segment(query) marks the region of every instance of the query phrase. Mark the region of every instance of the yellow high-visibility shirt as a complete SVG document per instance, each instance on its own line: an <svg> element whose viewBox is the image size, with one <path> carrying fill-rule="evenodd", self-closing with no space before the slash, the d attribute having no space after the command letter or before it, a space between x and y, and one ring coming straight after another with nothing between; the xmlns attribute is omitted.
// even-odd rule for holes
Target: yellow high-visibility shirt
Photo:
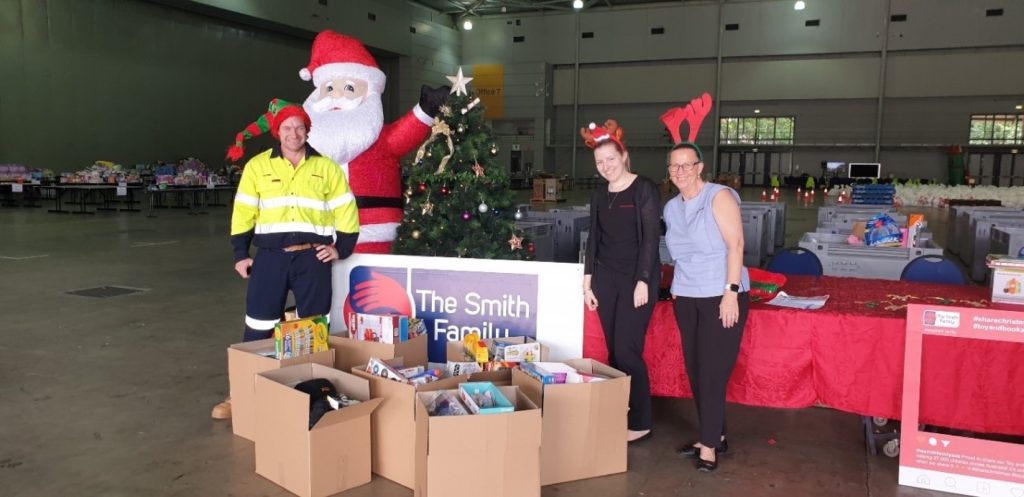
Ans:
<svg viewBox="0 0 1024 497"><path fill-rule="evenodd" d="M231 225L231 233L236 261L249 257L249 243L261 248L281 248L306 243L333 244L336 238L353 246L359 230L358 212L354 196L340 167L330 159L322 156L307 145L305 158L295 167L283 157L279 145L254 157L245 165L235 197Z"/></svg>

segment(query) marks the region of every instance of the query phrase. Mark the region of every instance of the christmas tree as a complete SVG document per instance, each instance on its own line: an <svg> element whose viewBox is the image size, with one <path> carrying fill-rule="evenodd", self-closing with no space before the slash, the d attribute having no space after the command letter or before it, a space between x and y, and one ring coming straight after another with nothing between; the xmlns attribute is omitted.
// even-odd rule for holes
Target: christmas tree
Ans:
<svg viewBox="0 0 1024 497"><path fill-rule="evenodd" d="M434 122L430 136L417 153L412 163L407 165L404 218L391 249L394 254L492 259L532 259L534 246L515 225L515 208L508 175L496 166L497 146L490 128L484 120L483 109L477 96L466 90L466 84L473 78L465 78L460 68L457 76L451 77L454 89Z"/></svg>

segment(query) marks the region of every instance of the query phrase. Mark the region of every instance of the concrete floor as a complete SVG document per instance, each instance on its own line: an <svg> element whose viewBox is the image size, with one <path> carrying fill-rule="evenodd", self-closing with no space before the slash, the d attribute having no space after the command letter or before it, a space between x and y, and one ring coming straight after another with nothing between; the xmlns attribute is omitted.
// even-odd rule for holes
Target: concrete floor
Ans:
<svg viewBox="0 0 1024 497"><path fill-rule="evenodd" d="M229 423L210 420L209 409L227 393L225 346L241 338L245 285L233 272L228 234L229 208L212 208L208 215L190 216L180 211L160 211L152 220L137 212L80 216L49 214L43 209L0 208L0 311L6 322L0 347L0 496L138 496L291 495L254 473L253 443L232 436ZM730 451L715 474L698 474L689 462L676 459L672 449L695 434L695 414L690 400L660 398L655 401L655 438L630 449L629 473L543 488L543 496L668 496L673 495L846 496L939 495L897 486L897 460L865 455L859 417L827 409L785 410L729 405ZM789 206L789 244L815 225L816 207ZM377 476L371 484L344 494L353 497L412 496L412 492ZM67 295L66 291L112 284L143 289L141 293L104 299ZM928 216L939 243L944 243L945 221L936 212ZM577 202L588 197L589 191L575 191L569 197ZM744 191L744 198L756 199L760 191Z"/></svg>

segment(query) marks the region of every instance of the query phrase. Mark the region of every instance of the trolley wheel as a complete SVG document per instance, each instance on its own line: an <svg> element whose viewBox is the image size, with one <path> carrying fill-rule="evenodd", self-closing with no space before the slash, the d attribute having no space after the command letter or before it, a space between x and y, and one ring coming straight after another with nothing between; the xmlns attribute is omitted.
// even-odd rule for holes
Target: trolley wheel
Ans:
<svg viewBox="0 0 1024 497"><path fill-rule="evenodd" d="M871 419L873 424L878 427L883 427L888 424L889 420L888 418L882 417L872 417Z"/></svg>
<svg viewBox="0 0 1024 497"><path fill-rule="evenodd" d="M899 456L900 452L900 443L899 439L894 439L885 443L883 447L883 452L887 457L894 458Z"/></svg>

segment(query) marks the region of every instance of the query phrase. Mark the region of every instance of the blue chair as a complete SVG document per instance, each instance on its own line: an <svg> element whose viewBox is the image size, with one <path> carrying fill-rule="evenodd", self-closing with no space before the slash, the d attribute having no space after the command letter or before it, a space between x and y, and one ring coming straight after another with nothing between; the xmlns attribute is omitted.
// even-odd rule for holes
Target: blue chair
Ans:
<svg viewBox="0 0 1024 497"><path fill-rule="evenodd" d="M812 252L802 248L796 247L789 247L780 250L770 259L765 268L766 270L777 273L793 275L798 275L821 276L823 273L823 267L819 258Z"/></svg>
<svg viewBox="0 0 1024 497"><path fill-rule="evenodd" d="M968 282L966 275L959 265L951 259L944 256L924 255L914 259L907 264L900 275L900 281L910 281L949 284L958 284L962 285Z"/></svg>

